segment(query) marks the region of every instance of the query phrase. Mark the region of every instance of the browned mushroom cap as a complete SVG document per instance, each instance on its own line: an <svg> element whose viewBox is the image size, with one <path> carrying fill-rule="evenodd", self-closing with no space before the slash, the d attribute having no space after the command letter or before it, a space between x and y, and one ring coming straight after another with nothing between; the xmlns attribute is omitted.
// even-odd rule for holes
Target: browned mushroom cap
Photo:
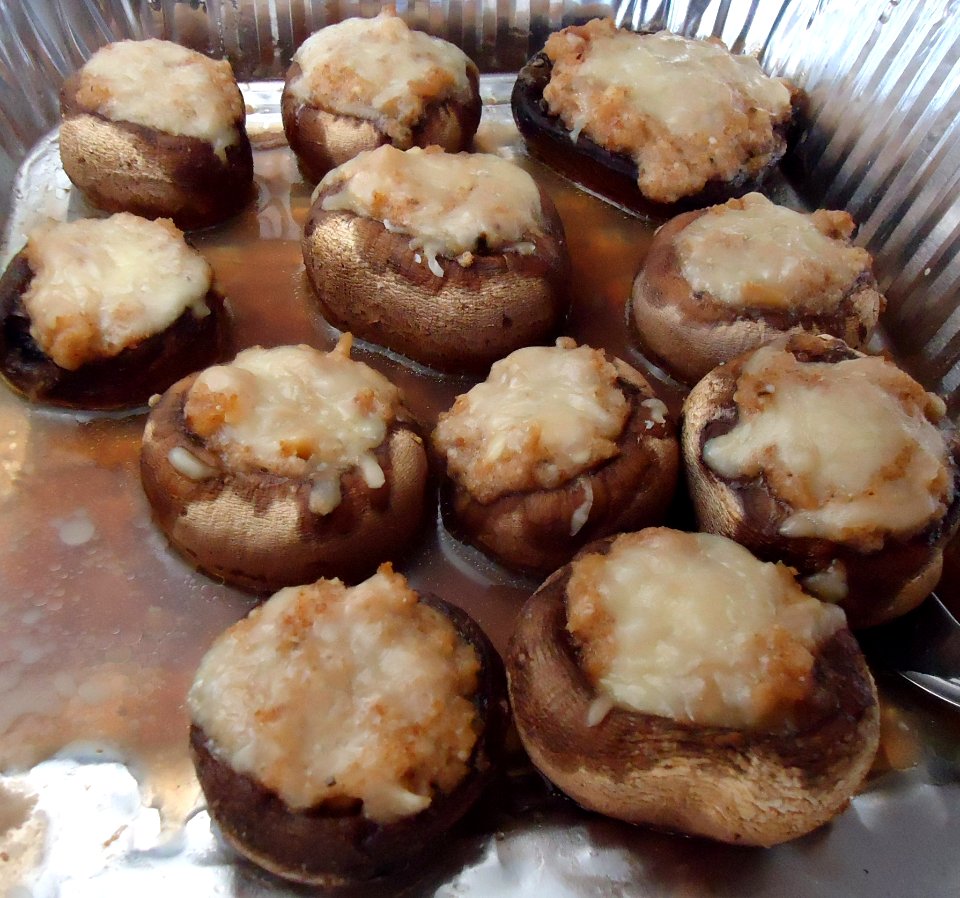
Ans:
<svg viewBox="0 0 960 898"><path fill-rule="evenodd" d="M256 780L233 769L200 727L191 725L189 746L211 815L224 837L238 852L269 871L287 879L344 891L382 876L395 874L424 856L471 807L498 772L509 715L503 664L486 635L465 611L427 594L421 601L450 618L462 640L473 647L480 663L477 688L473 698L478 718L477 738L469 763L468 773L451 792L435 794L430 805L419 813L388 823L376 823L364 817L360 806L321 805L304 810L292 810L279 795Z"/></svg>
<svg viewBox="0 0 960 898"><path fill-rule="evenodd" d="M686 210L709 206L760 188L763 182L776 167L786 150L791 121L777 125L774 130L775 150L745 165L731 180L709 180L702 191L673 203L658 202L645 196L637 185L638 169L636 161L628 155L607 150L581 132L573 142L570 132L559 117L550 113L542 92L551 78L552 62L544 52L538 52L521 68L512 93L511 102L515 122L531 153L568 179L644 215L664 218ZM800 93L795 91L792 102L795 109L800 101Z"/></svg>
<svg viewBox="0 0 960 898"><path fill-rule="evenodd" d="M791 330L829 334L842 339L854 348L863 348L876 325L883 303L871 270L867 268L850 284L832 308L817 313L804 308L735 308L714 299L708 294L694 292L682 273L675 241L684 229L710 210L698 210L675 217L657 231L641 269L634 282L627 310L627 317L632 336L645 355L677 379L692 384L718 365Z"/></svg>
<svg viewBox="0 0 960 898"><path fill-rule="evenodd" d="M549 196L540 187L540 199L545 225L542 233L530 238L535 248L531 254L511 252L473 254L472 263L466 268L455 260L437 258L444 276L438 277L417 261L407 235L388 231L381 222L345 211L326 211L321 207L328 190L318 194L306 223L302 245L306 271L325 317L335 326L436 369L455 372L479 371L516 348L545 341L555 334L565 318L569 305L568 285L570 265L562 222Z"/></svg>
<svg viewBox="0 0 960 898"><path fill-rule="evenodd" d="M909 537L884 536L880 549L868 550L823 538L784 536L779 530L791 509L775 496L762 478L725 480L706 465L701 454L706 441L729 431L738 423L734 395L748 353L717 368L697 384L685 403L681 446L690 489L699 525L703 530L728 536L766 560L781 560L796 569L801 577L841 570L845 571L845 592L838 600L854 629L874 625L899 616L917 606L935 587L942 573L944 547L960 525L960 469L958 465L958 443L954 433L945 434L950 456L950 476L953 481L952 498L945 514L930 521L922 530ZM799 361L836 362L862 356L841 341L824 335L795 334L783 339L783 344Z"/></svg>
<svg viewBox="0 0 960 898"><path fill-rule="evenodd" d="M329 576L355 582L384 560L395 557L416 538L423 517L427 471L426 451L414 424L402 406L384 441L373 453L386 478L383 487L370 488L356 469L340 477L341 501L333 511L323 515L310 511L311 482L307 477L297 480L263 471L234 471L186 425L184 409L185 398L197 375L179 381L163 395L148 417L141 454L141 479L155 519L174 547L205 572L252 591L268 591Z"/></svg>
<svg viewBox="0 0 960 898"><path fill-rule="evenodd" d="M738 844L768 846L798 837L825 823L843 809L868 772L878 743L879 716L875 687L856 642L844 627L817 652L806 724L796 732L753 731L692 724L614 706L598 724L588 726L588 716L597 693L580 667L579 654L567 630L566 592L570 565L559 570L534 594L521 612L505 658L512 708L522 741L537 768L582 806L627 821ZM602 544L588 547L581 554L606 550Z"/></svg>
<svg viewBox="0 0 960 898"><path fill-rule="evenodd" d="M293 63L288 71L281 101L282 120L288 143L296 155L302 171L309 180L318 181L329 171L364 151L392 142L390 137L373 121L330 111L320 106L305 104L294 96L288 85L302 73L299 64ZM482 104L479 91L479 74L474 63L468 62L467 73L472 93L468 103L454 97L428 103L419 122L411 128L412 136L409 146L425 147L435 145L449 152L457 152L468 149L480 123Z"/></svg>
<svg viewBox="0 0 960 898"><path fill-rule="evenodd" d="M554 488L506 494L486 503L477 499L457 480L445 479L442 496L445 519L454 533L511 568L544 576L568 561L580 547L605 535L662 523L676 489L679 463L679 451L674 424L661 411L665 409L642 374L617 358L612 360L618 371L617 386L629 400L630 414L617 441L618 454ZM586 508L586 515L576 528L571 524Z"/></svg>
<svg viewBox="0 0 960 898"><path fill-rule="evenodd" d="M86 363L75 370L61 368L43 352L30 334L31 320L23 302L23 296L29 288L33 274L25 252L21 251L12 260L0 281L0 373L10 386L30 401L68 407L103 410L143 405L154 393L164 390L190 372L220 360L225 349L227 321L223 300L215 291L208 292L204 300L211 313L200 319L187 309L167 328L110 358Z"/></svg>
<svg viewBox="0 0 960 898"><path fill-rule="evenodd" d="M92 205L111 212L128 211L148 218L169 217L181 228L192 229L213 225L235 214L249 202L253 195L253 170L252 151L242 116L235 123L240 139L226 148L222 159L209 142L200 138L173 134L129 122L111 120L81 105L77 97L81 74L75 73L64 82L60 97L63 120L60 130L60 150L64 171Z"/></svg>

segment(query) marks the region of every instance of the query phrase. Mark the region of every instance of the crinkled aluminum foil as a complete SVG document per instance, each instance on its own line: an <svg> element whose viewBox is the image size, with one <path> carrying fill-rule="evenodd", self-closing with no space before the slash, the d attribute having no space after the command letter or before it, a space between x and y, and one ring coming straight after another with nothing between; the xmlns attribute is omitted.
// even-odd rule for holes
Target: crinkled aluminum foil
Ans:
<svg viewBox="0 0 960 898"><path fill-rule="evenodd" d="M47 692L38 685L56 664L43 640L46 616L74 609L64 626L99 659L89 670L59 676L51 689L75 716L108 706L96 744L48 744L55 757L40 764L9 762L0 783L0 893L16 898L170 894L267 896L303 894L239 861L215 837L184 752L133 757L115 754L110 736L131 713L148 716L155 690L183 689L197 659L165 656L170 631L225 626L250 604L166 561L165 548L144 515L128 522L110 496L117 476L130 489L135 465L97 421L88 425L102 453L97 468L77 467L93 479L109 469L98 505L73 509L67 495L42 496L52 512L44 533L78 550L77 571L1 569L0 633L35 631L37 639L0 639L0 733L13 731L26 714L42 713ZM641 2L612 5L533 1L512 3L399 2L396 8L415 25L460 43L488 71L511 72L557 27L607 11L634 27L718 35L736 50L758 52L767 70L794 78L809 94L810 126L797 147L812 201L849 209L862 223L859 239L876 254L878 274L891 300L888 325L890 344L930 386L956 396L960 347L956 293L960 150L954 134L960 97L960 22L955 3L804 0L797 2ZM836 822L809 837L773 850L739 849L655 833L586 814L547 792L527 770L514 771L505 800L448 839L423 881L393 884L382 893L453 896L835 896L839 895L956 896L960 891L960 720L955 713L891 685L884 726L907 745L903 768L876 776ZM0 0L0 191L0 221L13 226L6 250L14 250L29 215L68 216L73 200L47 135L56 121L58 83L100 45L118 37L163 36L230 58L244 79L276 79L299 42L315 28L350 15L374 13L379 3L328 3L305 0L49 0L45 4ZM27 537L9 513L45 414L9 404L0 409L0 537L8 547ZM183 605L168 609L124 567L123 555L84 554L112 527L124 528L160 560L164 591L184 593ZM130 584L131 606L116 624L97 620L96 595L79 595L85 565ZM244 88L257 128L277 127L277 85L255 83ZM485 121L509 131L509 77L487 78ZM290 210L266 191L260 233L290 238ZM525 584L505 582L487 625L503 628ZM48 448L54 466L76 464L77 450L66 437ZM476 576L477 559L443 549L468 579ZM142 723L147 742L151 732L172 725L163 720ZM38 142L40 147L14 186L17 169ZM182 679L160 683L163 671L183 668ZM28 594L13 581L28 574L36 579ZM109 423L120 429L136 426L123 418ZM133 658L142 681L128 677Z"/></svg>

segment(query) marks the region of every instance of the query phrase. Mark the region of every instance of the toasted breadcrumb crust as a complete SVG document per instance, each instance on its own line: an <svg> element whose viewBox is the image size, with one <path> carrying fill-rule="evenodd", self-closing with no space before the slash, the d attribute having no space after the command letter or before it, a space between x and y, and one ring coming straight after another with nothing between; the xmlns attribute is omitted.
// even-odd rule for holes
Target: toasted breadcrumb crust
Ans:
<svg viewBox="0 0 960 898"><path fill-rule="evenodd" d="M561 337L555 347L527 347L494 364L487 380L457 398L452 408L441 415L433 437L436 447L446 458L448 474L480 502L489 502L508 493L554 488L618 453L617 441L629 416L630 404L617 384L618 371L600 351Z"/></svg>
<svg viewBox="0 0 960 898"><path fill-rule="evenodd" d="M302 71L290 84L290 89L301 102L332 113L373 121L398 147L412 146L414 126L421 121L429 105L448 99L468 103L473 92L466 72L473 65L467 56L453 44L412 29L391 8L370 19L352 18L320 30L310 37L298 50L293 59Z"/></svg>
<svg viewBox="0 0 960 898"><path fill-rule="evenodd" d="M385 563L373 577L352 588L335 579L282 590L220 637L202 661L188 699L192 715L231 766L277 792L290 808L337 807L362 802L364 817L384 824L427 808L437 793L450 793L467 774L479 726L473 698L478 686L479 659L474 648L459 637L451 620L422 602L403 577Z"/></svg>
<svg viewBox="0 0 960 898"><path fill-rule="evenodd" d="M632 156L638 166L638 186L646 198L666 204L697 193L710 181L733 181L738 175L755 176L784 151L785 143L777 129L792 117L791 92L781 80L764 78L754 58L732 56L719 40L691 41L663 32L651 36L617 29L612 19L595 19L582 26L572 26L549 36L544 51L552 63L551 80L542 93L552 114L559 116L575 141L581 132L608 151ZM672 102L665 105L663 84L646 85L642 80L609 81L583 72L586 63L610 57L614 52L643 53L645 47L655 48L663 64L667 66ZM704 125L691 128L688 121L667 121L653 109L681 109L684 103L702 102L712 90L718 97L704 104Z"/></svg>
<svg viewBox="0 0 960 898"><path fill-rule="evenodd" d="M567 628L579 646L582 668L592 683L624 708L701 724L736 727L788 727L794 725L795 708L810 692L817 645L845 624L843 611L805 595L786 566L762 562L732 540L709 534L688 534L661 527L618 536L607 554L587 554L575 560L567 587Z"/></svg>

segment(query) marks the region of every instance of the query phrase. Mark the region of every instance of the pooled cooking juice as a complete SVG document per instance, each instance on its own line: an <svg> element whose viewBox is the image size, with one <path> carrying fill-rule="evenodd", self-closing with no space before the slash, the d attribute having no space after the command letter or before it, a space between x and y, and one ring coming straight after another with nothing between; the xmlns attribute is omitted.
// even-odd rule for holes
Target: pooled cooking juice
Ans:
<svg viewBox="0 0 960 898"><path fill-rule="evenodd" d="M248 611L257 599L196 572L170 548L154 525L140 486L138 460L144 412L98 416L32 406L5 390L0 393L0 528L5 601L0 606L0 679L7 697L0 711L0 764L4 770L24 768L76 743L100 745L134 758L148 775L158 764L188 776L183 699L197 664L214 636ZM251 345L307 344L330 350L339 335L319 315L305 276L299 241L313 186L302 180L292 153L269 135L261 136L256 154L257 200L224 226L192 234L191 241L209 261L232 315L230 355ZM630 359L622 309L654 226L580 192L532 160L518 159L546 186L564 219L573 265L572 292L574 307L566 333ZM538 583L503 570L449 536L441 525L435 499L420 541L397 565L415 585L466 607L502 650L521 603ZM439 414L476 380L441 375L357 341L353 356L374 366L400 386L427 436ZM477 142L486 150L520 145L513 129L501 120L482 130ZM69 198L70 215L100 215L73 195Z"/></svg>

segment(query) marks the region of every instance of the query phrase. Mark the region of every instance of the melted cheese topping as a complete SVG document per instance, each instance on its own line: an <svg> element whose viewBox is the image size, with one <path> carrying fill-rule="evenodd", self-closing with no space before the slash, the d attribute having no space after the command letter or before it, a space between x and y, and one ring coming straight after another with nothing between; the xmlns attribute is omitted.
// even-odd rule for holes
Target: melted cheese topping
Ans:
<svg viewBox="0 0 960 898"><path fill-rule="evenodd" d="M346 211L382 222L389 231L411 235L410 250L422 250L433 273L442 278L443 271L436 261L437 255L457 260L466 267L472 263L471 254L478 251L533 253L535 247L531 240L543 230L539 189L531 176L512 163L488 154L447 154L437 148L400 150L388 145L361 154L326 175L317 190L333 190L321 203L325 211Z"/></svg>
<svg viewBox="0 0 960 898"><path fill-rule="evenodd" d="M84 364L114 356L171 326L188 308L198 319L210 313L204 299L211 287L212 271L202 256L184 242L183 234L167 219L151 221L126 213L118 213L107 218L58 223L31 233L24 251L33 275L22 301L31 320L30 335L42 350L59 367L74 371Z"/></svg>
<svg viewBox="0 0 960 898"><path fill-rule="evenodd" d="M710 179L731 180L749 160L765 157L780 144L772 129L791 116L790 92L782 81L764 76L755 57L731 55L719 41L693 41L665 32L645 36L616 28L611 19L596 19L583 26L567 28L550 36L544 49L553 64L551 78L543 93L552 114L559 116L575 141L581 132L610 151L633 156L639 168L638 186L648 198L667 203L699 191Z"/></svg>
<svg viewBox="0 0 960 898"><path fill-rule="evenodd" d="M575 561L567 590L568 628L582 646L582 667L599 692L623 708L700 724L744 728L768 725L790 725L793 707L809 693L816 647L845 624L844 613L835 606L823 604L803 593L785 566L760 562L746 549L724 537L655 528L619 537L607 555L588 555Z"/></svg>
<svg viewBox="0 0 960 898"><path fill-rule="evenodd" d="M350 589L337 580L284 589L220 636L202 660L187 700L192 718L213 742L219 755L237 772L250 776L278 794L291 809L304 810L326 802L335 806L361 800L364 817L383 824L423 811L438 792L448 793L465 777L476 738L477 714L471 699L477 688L478 659L472 647L461 640L447 617L421 603L402 577L385 564L372 578Z"/></svg>
<svg viewBox="0 0 960 898"><path fill-rule="evenodd" d="M293 59L301 68L301 73L290 81L288 90L303 103L334 113L372 121L399 146L410 147L413 141L412 129L422 119L426 105L447 99L468 103L473 95L467 72L471 62L464 52L451 43L408 28L404 21L391 11L384 11L372 19L352 18L324 28L312 35L298 50Z"/></svg>
<svg viewBox="0 0 960 898"><path fill-rule="evenodd" d="M762 477L775 496L791 508L779 530L785 537L820 537L854 544L866 550L879 549L885 534L910 535L944 515L954 492L944 436L930 419L938 419L943 406L905 373L879 357L861 357L832 364L799 362L788 351L766 346L757 351L743 368L734 397L740 420L730 432L707 441L703 450L704 461L716 474L729 479Z"/></svg>
<svg viewBox="0 0 960 898"><path fill-rule="evenodd" d="M212 60L197 52L168 41L150 39L142 41L123 41L107 45L98 51L81 69L77 97L80 107L117 122L128 122L176 135L198 138L209 142L222 158L227 147L237 143L239 136L238 124L245 119L245 107L229 62Z"/></svg>
<svg viewBox="0 0 960 898"><path fill-rule="evenodd" d="M493 365L487 379L456 399L452 408L440 416L433 438L437 449L445 455L448 473L482 503L510 492L554 488L598 463L619 454L617 442L630 413L629 403L617 384L617 372L600 351L562 339L553 347L529 347L517 350ZM585 498L588 513L593 494Z"/></svg>
<svg viewBox="0 0 960 898"><path fill-rule="evenodd" d="M313 484L309 508L316 514L327 514L341 503L340 476L356 468L370 489L382 487L386 478L373 452L383 443L400 403L399 391L386 378L366 365L349 359L351 340L347 335L330 354L304 346L289 346L267 349L257 347L241 352L231 364L211 367L201 372L185 397L186 424L224 458L230 468L241 471L267 470L292 479L308 479Z"/></svg>
<svg viewBox="0 0 960 898"><path fill-rule="evenodd" d="M681 231L675 242L681 273L694 292L704 292L727 306L780 309L798 308L820 313L833 309L861 274L870 268L870 256L864 249L848 244L854 223L847 213L822 211L808 216L777 205L757 192L710 209Z"/></svg>

